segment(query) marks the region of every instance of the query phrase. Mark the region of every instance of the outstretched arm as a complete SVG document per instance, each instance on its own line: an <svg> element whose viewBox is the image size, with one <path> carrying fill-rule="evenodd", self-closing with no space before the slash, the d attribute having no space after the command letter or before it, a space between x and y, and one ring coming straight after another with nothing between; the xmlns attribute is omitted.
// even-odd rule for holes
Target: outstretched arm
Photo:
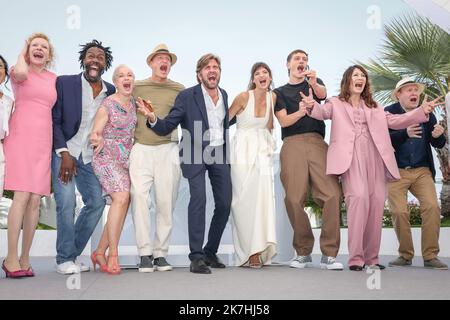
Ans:
<svg viewBox="0 0 450 320"><path fill-rule="evenodd" d="M146 103L150 104L150 109L145 106L145 102L139 97L136 102L138 107L138 111L142 114L147 118L147 127L153 130L157 134L161 136L167 135L173 131L182 122L185 115L185 102L181 95L179 94L176 99L173 107L167 116L163 119L157 118L153 110L149 101Z"/></svg>
<svg viewBox="0 0 450 320"><path fill-rule="evenodd" d="M302 102L306 107L309 116L317 120L324 120L331 119L332 117L333 105L331 101L326 102L324 105L321 105L314 100L313 96L312 89L309 89L309 95L307 96L302 93L299 94L302 96Z"/></svg>
<svg viewBox="0 0 450 320"><path fill-rule="evenodd" d="M414 124L427 122L429 119L429 114L432 113L437 106L442 103L441 98L443 97L439 97L432 101L429 101L426 95L421 106L412 111L405 114L392 114L386 111L386 117L388 124L388 128L396 130L404 129Z"/></svg>

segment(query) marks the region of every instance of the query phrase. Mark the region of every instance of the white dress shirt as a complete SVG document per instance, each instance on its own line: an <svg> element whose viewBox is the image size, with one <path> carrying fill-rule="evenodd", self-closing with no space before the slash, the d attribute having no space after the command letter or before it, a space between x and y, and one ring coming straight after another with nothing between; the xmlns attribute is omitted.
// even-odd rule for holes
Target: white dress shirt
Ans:
<svg viewBox="0 0 450 320"><path fill-rule="evenodd" d="M221 146L225 143L224 138L224 130L225 108L223 98L220 90L218 89L219 100L215 106L212 99L202 84L201 86L202 90L206 107L207 114L209 125L210 143L209 145L213 147Z"/></svg>
<svg viewBox="0 0 450 320"><path fill-rule="evenodd" d="M56 149L56 153L59 155L64 151L69 151L70 155L78 159L82 154L82 159L84 164L90 163L92 161L93 153L93 149L89 140L93 125L96 113L102 102L107 96L107 88L104 82L102 84L102 89L99 95L95 99L94 96L93 89L87 80L81 74L82 88L82 113L80 126L78 131L74 137L67 141L67 148Z"/></svg>
<svg viewBox="0 0 450 320"><path fill-rule="evenodd" d="M209 95L205 88L201 85L205 103L207 114L209 126L210 146L214 147L221 146L225 143L224 138L224 120L226 115L224 103L221 91L218 89L219 100L215 106L212 99ZM157 124L157 117L155 122L148 121L152 128Z"/></svg>
<svg viewBox="0 0 450 320"><path fill-rule="evenodd" d="M4 139L8 134L9 132L9 128L8 124L11 113L13 108L14 102L14 100L8 96L7 97L4 93L1 99L0 97L0 139Z"/></svg>

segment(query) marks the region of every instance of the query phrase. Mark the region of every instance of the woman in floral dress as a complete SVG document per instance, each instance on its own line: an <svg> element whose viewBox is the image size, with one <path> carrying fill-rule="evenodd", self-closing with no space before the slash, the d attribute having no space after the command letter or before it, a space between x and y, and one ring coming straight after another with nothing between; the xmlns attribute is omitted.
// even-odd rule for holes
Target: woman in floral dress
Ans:
<svg viewBox="0 0 450 320"><path fill-rule="evenodd" d="M116 93L106 98L97 112L91 136L91 142L95 150L93 160L93 169L101 184L104 192L111 202L107 222L104 227L103 233L97 249L92 255L92 261L94 265L99 264L102 270L112 274L119 274L121 269L118 260L118 244L129 204L130 195L129 156L133 143L134 130L136 125L136 108L132 95L134 83L134 72L126 66L121 65L114 70L113 81L117 89ZM109 248L107 261L103 254Z"/></svg>

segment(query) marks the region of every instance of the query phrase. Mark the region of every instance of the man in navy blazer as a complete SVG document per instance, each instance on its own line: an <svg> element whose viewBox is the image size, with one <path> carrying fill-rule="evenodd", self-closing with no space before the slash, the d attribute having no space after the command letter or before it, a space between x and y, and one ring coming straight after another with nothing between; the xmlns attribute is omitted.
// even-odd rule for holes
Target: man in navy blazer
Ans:
<svg viewBox="0 0 450 320"><path fill-rule="evenodd" d="M197 75L198 85L187 89L179 93L172 109L165 119L160 119L152 112L146 109L142 101L138 99L139 111L148 117L147 126L160 135L165 135L171 132L180 124L183 132L180 144L181 169L184 177L188 179L190 190L190 200L188 210L188 220L190 251L189 257L191 261L190 272L207 274L211 273L209 266L213 268L225 268L224 264L219 260L216 254L230 213L232 194L230 168L228 157L228 131L229 127L227 93L218 87L221 71L220 58L212 54L206 54L200 58L197 64ZM209 230L207 244L203 247L205 231L205 210L206 206L205 175L207 170L211 182L215 203L215 209Z"/></svg>
<svg viewBox="0 0 450 320"><path fill-rule="evenodd" d="M57 101L52 111L53 121L52 183L55 196L57 217L57 254L56 258L57 266L57 272L63 274L70 274L89 271L89 267L77 262L77 258L83 251L102 215L105 204L100 184L94 173L91 165L93 150L88 140L97 109L105 97L115 93L115 87L101 79L102 74L111 66L112 59L111 50L95 39L81 48L79 60L84 73L76 75L61 76L57 78L56 84L57 90ZM85 206L81 209L75 224L74 221L76 204L75 185L81 194ZM101 252L96 255L102 264L107 262Z"/></svg>
<svg viewBox="0 0 450 320"><path fill-rule="evenodd" d="M399 241L399 256L388 264L391 266L411 266L414 252L407 202L407 195L409 190L419 201L422 220L422 254L425 267L434 269L447 270L447 265L438 259L439 247L440 213L441 213L437 198L434 180L436 174L431 146L435 148L443 148L446 143L443 127L437 123L436 117L431 112L428 123L417 124L403 130L390 130L390 135L401 177L400 181L389 183L389 204L397 237ZM408 77L399 81L391 97L396 103L385 108L385 110L393 114L402 114L416 109L419 105L419 98L425 86Z"/></svg>

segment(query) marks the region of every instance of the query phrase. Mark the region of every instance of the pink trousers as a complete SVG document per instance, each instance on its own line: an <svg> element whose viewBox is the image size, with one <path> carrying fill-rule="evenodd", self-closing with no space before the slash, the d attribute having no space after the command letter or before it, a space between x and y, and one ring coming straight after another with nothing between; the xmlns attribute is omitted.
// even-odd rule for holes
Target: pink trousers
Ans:
<svg viewBox="0 0 450 320"><path fill-rule="evenodd" d="M356 138L352 162L350 168L342 176L343 189L347 211L348 233L349 265L357 265L361 266L379 264L378 255L381 241L382 221L386 196L387 184L385 176L385 168L384 163L368 131L363 129L361 134Z"/></svg>

